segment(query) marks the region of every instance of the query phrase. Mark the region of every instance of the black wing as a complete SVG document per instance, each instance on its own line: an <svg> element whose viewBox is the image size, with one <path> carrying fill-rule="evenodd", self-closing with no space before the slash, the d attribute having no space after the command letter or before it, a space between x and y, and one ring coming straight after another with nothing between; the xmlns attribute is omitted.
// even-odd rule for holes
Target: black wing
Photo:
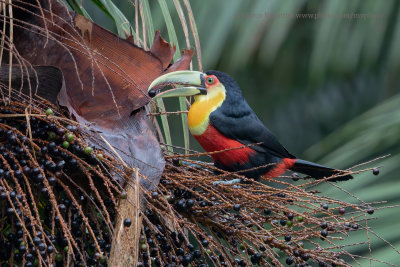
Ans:
<svg viewBox="0 0 400 267"><path fill-rule="evenodd" d="M237 112L238 106L236 106L236 110L234 113L230 112L224 112L223 106L210 114L210 123L220 132L227 137L236 140L245 145L259 143L263 143L256 146L252 146L252 149L262 153L270 154L273 156L281 158L295 158L295 156L291 155L280 143L267 127L263 124L249 107L243 110L243 112Z"/></svg>

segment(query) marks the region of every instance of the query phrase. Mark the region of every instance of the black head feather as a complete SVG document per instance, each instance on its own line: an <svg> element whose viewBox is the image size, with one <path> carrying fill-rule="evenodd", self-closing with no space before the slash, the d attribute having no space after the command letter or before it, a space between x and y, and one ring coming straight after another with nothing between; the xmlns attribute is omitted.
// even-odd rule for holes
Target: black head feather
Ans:
<svg viewBox="0 0 400 267"><path fill-rule="evenodd" d="M218 79L224 86L226 90L226 98L220 108L215 111L224 113L224 115L231 117L241 117L249 114L253 112L244 98L241 90L239 86L232 77L227 74L223 72L214 70L204 72L208 75L215 75Z"/></svg>
<svg viewBox="0 0 400 267"><path fill-rule="evenodd" d="M214 70L204 72L208 75L215 75L218 79L225 87L226 91L227 89L228 96L233 96L230 98L238 97L243 98L241 90L239 86L233 78L227 74L223 72Z"/></svg>

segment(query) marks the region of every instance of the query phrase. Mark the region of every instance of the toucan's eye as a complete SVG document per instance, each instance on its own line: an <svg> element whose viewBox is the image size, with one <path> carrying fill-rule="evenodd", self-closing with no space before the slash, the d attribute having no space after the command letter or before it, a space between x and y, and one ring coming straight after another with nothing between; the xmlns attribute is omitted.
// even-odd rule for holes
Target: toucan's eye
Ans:
<svg viewBox="0 0 400 267"><path fill-rule="evenodd" d="M213 84L214 82L214 78L212 77L207 77L206 81L208 85L209 84Z"/></svg>

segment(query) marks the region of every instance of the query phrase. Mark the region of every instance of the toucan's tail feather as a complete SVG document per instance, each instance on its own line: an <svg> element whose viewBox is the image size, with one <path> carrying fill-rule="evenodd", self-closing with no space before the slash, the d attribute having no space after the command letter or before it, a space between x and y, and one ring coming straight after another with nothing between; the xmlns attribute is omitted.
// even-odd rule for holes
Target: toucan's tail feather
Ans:
<svg viewBox="0 0 400 267"><path fill-rule="evenodd" d="M332 176L333 175L339 175L343 174L343 176L336 177L329 180L334 182L339 181L345 181L353 178L353 176L348 174L346 176L345 172L340 170L334 169L321 165L311 162L300 159L296 159L295 163L290 169L293 171L302 173L310 176L316 179L321 179Z"/></svg>

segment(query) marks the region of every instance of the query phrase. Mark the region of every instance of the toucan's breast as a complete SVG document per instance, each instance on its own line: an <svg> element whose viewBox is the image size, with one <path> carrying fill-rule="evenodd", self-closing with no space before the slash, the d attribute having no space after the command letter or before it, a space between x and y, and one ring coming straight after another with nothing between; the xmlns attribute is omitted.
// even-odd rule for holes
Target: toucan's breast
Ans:
<svg viewBox="0 0 400 267"><path fill-rule="evenodd" d="M235 140L228 138L220 133L217 129L212 126L213 125L208 124L205 131L200 135L193 135L196 139L204 149L208 152L220 151L222 150L231 149L224 152L215 153L211 155L215 162L227 166L233 166L239 164L244 164L249 162L249 157L257 152L248 147L237 149L235 148L243 147L243 144Z"/></svg>
<svg viewBox="0 0 400 267"><path fill-rule="evenodd" d="M206 130L209 123L209 118L210 114L220 106L225 99L225 93L221 90L215 90L212 92L210 92L206 95L198 96L193 104L192 104L188 114L188 125L190 132L194 135L199 135L203 134Z"/></svg>

